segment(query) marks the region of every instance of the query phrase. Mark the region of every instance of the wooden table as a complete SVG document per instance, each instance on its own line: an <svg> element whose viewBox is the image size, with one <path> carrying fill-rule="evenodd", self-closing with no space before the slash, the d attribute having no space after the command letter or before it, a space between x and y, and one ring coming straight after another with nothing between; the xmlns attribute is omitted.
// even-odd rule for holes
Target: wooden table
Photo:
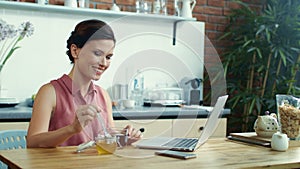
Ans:
<svg viewBox="0 0 300 169"><path fill-rule="evenodd" d="M11 150L4 150L0 151L0 160L7 164L12 168L27 168L31 169L38 168L89 168L126 168L130 169L139 168L156 168L160 169L185 168L185 169L192 168L243 168L264 168L268 167L275 168L300 168L300 147L291 147L285 152L280 152L274 151L269 148L237 142L229 141L223 138L221 139L211 139L196 151L197 157L194 159L184 160L160 156L154 156L154 150L137 149L133 148L127 148L117 151L117 155L98 155L94 148L81 153L75 153L76 147L43 148L38 148Z"/></svg>

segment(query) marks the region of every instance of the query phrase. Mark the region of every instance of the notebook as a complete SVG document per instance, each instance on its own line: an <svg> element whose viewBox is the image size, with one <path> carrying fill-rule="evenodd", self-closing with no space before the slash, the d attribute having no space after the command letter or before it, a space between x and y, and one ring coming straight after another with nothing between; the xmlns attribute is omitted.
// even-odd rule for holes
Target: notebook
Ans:
<svg viewBox="0 0 300 169"><path fill-rule="evenodd" d="M225 105L228 95L225 95L218 98L216 103L214 107L209 116L204 128L200 134L198 138L186 138L164 137L156 137L148 139L141 140L134 145L139 148L156 149L160 149L165 150L167 149L179 151L185 151L192 152L196 150L207 141L209 137L213 134L218 125L218 120L221 113Z"/></svg>

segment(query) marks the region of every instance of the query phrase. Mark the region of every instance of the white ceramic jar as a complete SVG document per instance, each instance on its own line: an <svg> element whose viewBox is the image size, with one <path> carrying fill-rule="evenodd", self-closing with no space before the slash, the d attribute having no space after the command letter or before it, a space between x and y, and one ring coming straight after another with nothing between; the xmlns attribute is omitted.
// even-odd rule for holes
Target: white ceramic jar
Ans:
<svg viewBox="0 0 300 169"><path fill-rule="evenodd" d="M271 147L273 150L280 151L286 151L288 149L289 145L289 139L286 134L285 134L278 132L276 133L274 133L272 137L271 143Z"/></svg>

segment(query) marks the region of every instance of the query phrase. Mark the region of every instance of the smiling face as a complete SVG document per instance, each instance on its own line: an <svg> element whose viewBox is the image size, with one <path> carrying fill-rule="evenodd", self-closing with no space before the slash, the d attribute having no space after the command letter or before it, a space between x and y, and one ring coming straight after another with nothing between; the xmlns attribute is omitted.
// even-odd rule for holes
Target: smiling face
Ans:
<svg viewBox="0 0 300 169"><path fill-rule="evenodd" d="M101 40L93 40L87 41L83 48L77 48L75 44L71 47L74 49L72 53L73 57L74 57L75 65L76 72L80 74L81 76L87 80L99 80L101 76L110 65L111 59L115 45L113 40L99 39Z"/></svg>

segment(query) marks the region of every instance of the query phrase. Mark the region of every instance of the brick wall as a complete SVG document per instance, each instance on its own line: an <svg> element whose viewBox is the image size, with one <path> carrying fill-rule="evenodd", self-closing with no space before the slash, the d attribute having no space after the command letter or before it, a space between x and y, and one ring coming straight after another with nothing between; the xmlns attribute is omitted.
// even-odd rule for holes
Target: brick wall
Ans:
<svg viewBox="0 0 300 169"><path fill-rule="evenodd" d="M227 23L228 23L227 17L230 13L230 9L239 7L239 5L231 0L196 0L197 2L195 7L193 11L193 16L199 21L205 22L206 35L210 40L219 53L222 53L226 44L226 42L219 41L217 40L223 32ZM110 9L113 0L90 0L90 8L103 9ZM118 5L122 11L126 11L135 12L135 0L115 0ZM246 3L250 5L250 6L259 10L260 9L262 0L242 0ZM173 0L167 0L168 4L168 12L171 16L173 13ZM64 0L49 0L50 4L60 5L64 5ZM36 0L19 0L22 1L33 2ZM155 0L148 0L153 2Z"/></svg>
<svg viewBox="0 0 300 169"><path fill-rule="evenodd" d="M205 22L205 31L207 39L206 43L205 54L205 64L208 66L212 65L215 61L215 57L209 57L213 55L219 55L222 60L222 53L229 42L222 40L217 40L224 32L226 26L228 22L228 15L230 14L230 10L235 8L239 8L239 4L235 3L230 0L197 0L197 4L193 12L193 16L197 18L197 20ZM260 10L262 5L261 6L262 0L242 0L246 3L252 8L256 10ZM210 90L210 81L205 81L204 88L204 96L207 96ZM208 100L204 100L204 105L205 103L209 104ZM207 75L205 71L205 78Z"/></svg>

